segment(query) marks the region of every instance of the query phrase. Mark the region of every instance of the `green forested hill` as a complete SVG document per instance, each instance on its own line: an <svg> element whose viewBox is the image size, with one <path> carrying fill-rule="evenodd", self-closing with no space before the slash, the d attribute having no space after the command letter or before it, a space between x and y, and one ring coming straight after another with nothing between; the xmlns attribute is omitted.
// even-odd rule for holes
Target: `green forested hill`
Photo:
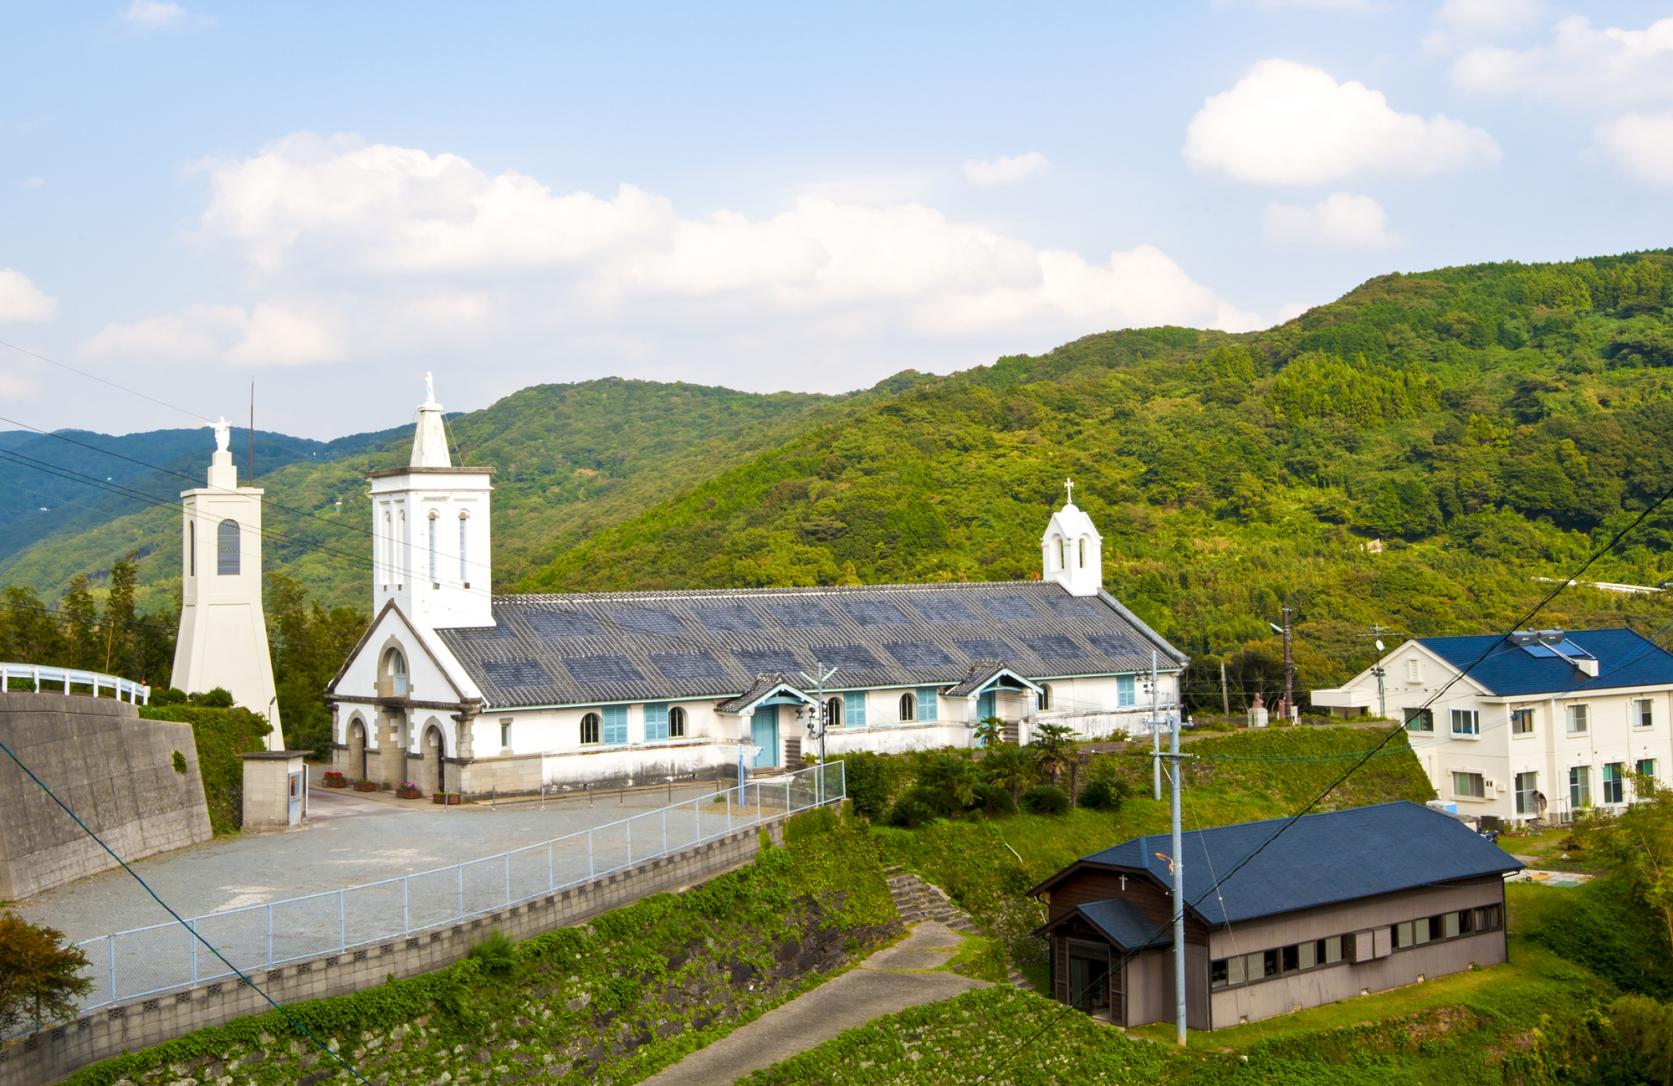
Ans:
<svg viewBox="0 0 1673 1086"><path fill-rule="evenodd" d="M592 533L598 526L618 522L784 438L804 419L839 415L866 396L830 397L789 393L758 395L702 386L608 379L580 384L536 386L516 393L483 410L449 419L456 461L495 465L494 558L498 580L508 580ZM404 425L331 460L294 463L263 475L266 569L296 577L323 603L369 606L370 552L366 471L406 463L412 428ZM178 513L172 504L184 483L172 478L161 492L171 505L146 507L133 499L114 499L121 514L89 530L59 532L0 562L0 583L26 585L54 598L77 573L100 576L125 554L138 553L141 610L166 607L179 582ZM207 445L197 459L207 461Z"/></svg>
<svg viewBox="0 0 1673 1086"><path fill-rule="evenodd" d="M1369 659L1373 622L1405 635L1480 629L1512 621L1548 588L1532 579L1565 572L1673 482L1673 255L1666 251L1556 265L1486 265L1380 278L1277 329L1239 336L1163 328L1089 336L1038 358L1022 357L911 387L755 458L596 536L521 579L519 588L544 590L1028 577L1038 574L1038 535L1067 475L1105 535L1106 585L1199 658L1253 646L1240 663L1260 672L1269 628L1287 597L1300 615L1302 679L1331 682ZM1589 576L1652 585L1673 577L1673 516L1659 516ZM1563 595L1541 622L1664 622L1673 601L1579 590Z"/></svg>

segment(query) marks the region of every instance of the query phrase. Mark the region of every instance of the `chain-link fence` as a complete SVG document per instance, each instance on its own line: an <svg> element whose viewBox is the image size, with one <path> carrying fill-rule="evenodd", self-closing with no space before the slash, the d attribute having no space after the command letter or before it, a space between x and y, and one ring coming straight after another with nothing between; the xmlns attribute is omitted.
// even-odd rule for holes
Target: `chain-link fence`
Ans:
<svg viewBox="0 0 1673 1086"><path fill-rule="evenodd" d="M749 826L845 798L845 764L836 761L745 784L509 852L389 880L209 914L186 920L202 941L177 922L113 933L76 944L87 954L93 989L82 1005L83 1011L235 975L232 969L204 945L205 941L245 974L281 964L335 954L443 926L535 898L701 844Z"/></svg>

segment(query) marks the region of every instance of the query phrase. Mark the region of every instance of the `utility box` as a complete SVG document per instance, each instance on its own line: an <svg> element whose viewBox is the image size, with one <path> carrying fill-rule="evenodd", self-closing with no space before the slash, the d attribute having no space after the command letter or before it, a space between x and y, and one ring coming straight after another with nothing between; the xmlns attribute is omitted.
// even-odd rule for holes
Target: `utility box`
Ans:
<svg viewBox="0 0 1673 1086"><path fill-rule="evenodd" d="M307 816L308 802L308 783L304 751L279 750L241 754L243 773L242 825L245 831L281 830L301 825Z"/></svg>

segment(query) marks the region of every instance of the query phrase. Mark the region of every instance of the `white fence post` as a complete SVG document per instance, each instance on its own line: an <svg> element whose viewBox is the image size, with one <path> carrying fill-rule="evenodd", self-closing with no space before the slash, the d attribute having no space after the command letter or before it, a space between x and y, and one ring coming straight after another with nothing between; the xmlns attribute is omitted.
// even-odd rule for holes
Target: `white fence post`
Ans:
<svg viewBox="0 0 1673 1086"><path fill-rule="evenodd" d="M457 916L462 919L465 915L464 881L463 874L463 863L456 867L457 873L457 893L458 911Z"/></svg>
<svg viewBox="0 0 1673 1086"><path fill-rule="evenodd" d="M338 890L339 906L339 952L346 950L346 890Z"/></svg>

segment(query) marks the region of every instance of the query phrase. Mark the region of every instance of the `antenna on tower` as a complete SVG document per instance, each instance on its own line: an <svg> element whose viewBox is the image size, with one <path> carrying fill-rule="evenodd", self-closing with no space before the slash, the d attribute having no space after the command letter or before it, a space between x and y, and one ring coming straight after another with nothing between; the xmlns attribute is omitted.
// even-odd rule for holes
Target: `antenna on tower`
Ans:
<svg viewBox="0 0 1673 1086"><path fill-rule="evenodd" d="M246 475L253 480L255 474L254 465L254 383L252 379L250 387L247 468Z"/></svg>

